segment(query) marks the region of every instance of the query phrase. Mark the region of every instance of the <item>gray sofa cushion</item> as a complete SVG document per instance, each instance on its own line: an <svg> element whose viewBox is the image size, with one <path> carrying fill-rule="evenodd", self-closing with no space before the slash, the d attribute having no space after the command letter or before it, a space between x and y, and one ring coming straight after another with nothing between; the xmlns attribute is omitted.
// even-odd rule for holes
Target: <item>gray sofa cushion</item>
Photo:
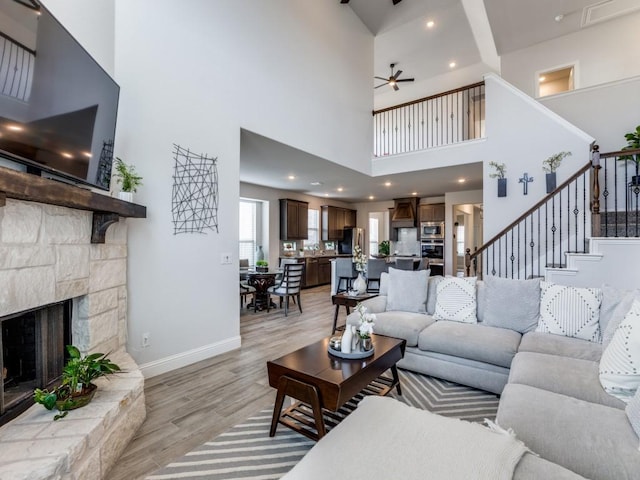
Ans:
<svg viewBox="0 0 640 480"><path fill-rule="evenodd" d="M432 316L435 311L437 300L437 286L445 277L437 275L429 278L427 299L426 308L428 314Z"/></svg>
<svg viewBox="0 0 640 480"><path fill-rule="evenodd" d="M640 438L640 389L638 389L635 395L627 405L625 409L629 421L637 436Z"/></svg>
<svg viewBox="0 0 640 480"><path fill-rule="evenodd" d="M389 312L376 313L376 319L374 323L374 333L406 340L408 346L417 346L418 342L418 335L426 328L435 322L430 315L408 312L393 311ZM347 325L359 325L359 313L353 312L347 318Z"/></svg>
<svg viewBox="0 0 640 480"><path fill-rule="evenodd" d="M617 328L630 310L634 300L640 300L640 290L625 291L614 293L610 291L609 301L605 306L605 316L609 317L605 320L606 326L604 332L602 332L602 341L603 349L605 349L611 341Z"/></svg>
<svg viewBox="0 0 640 480"><path fill-rule="evenodd" d="M486 325L511 329L521 333L525 333L534 330L537 326L540 313L540 285L541 279L521 280L486 276L484 280L486 287L486 303L483 320Z"/></svg>
<svg viewBox="0 0 640 480"><path fill-rule="evenodd" d="M623 410L592 403L529 386L509 383L504 389L498 409L497 422L502 428L512 428L518 438L524 442L531 450L547 460L557 463L585 477L595 480L608 480L637 479L640 471L640 452L637 448L637 438L631 427Z"/></svg>
<svg viewBox="0 0 640 480"><path fill-rule="evenodd" d="M622 401L606 393L600 384L598 375L599 363L592 361L533 352L519 352L512 361L509 383L523 384L590 402L623 409L626 404Z"/></svg>
<svg viewBox="0 0 640 480"><path fill-rule="evenodd" d="M520 334L512 330L504 329L476 324L471 324L452 321L437 321L419 334L418 347L422 350L451 355L492 364L509 368L512 360L516 352L521 338Z"/></svg>
<svg viewBox="0 0 640 480"><path fill-rule="evenodd" d="M517 352L533 352L550 354L593 361L599 361L603 350L601 344L596 343L574 338L537 332L529 332L523 335Z"/></svg>
<svg viewBox="0 0 640 480"><path fill-rule="evenodd" d="M544 479L549 480L586 480L585 478L557 464L548 461L532 453L529 453L524 455L516 467L514 473L513 480L540 480Z"/></svg>
<svg viewBox="0 0 640 480"><path fill-rule="evenodd" d="M400 311L420 313L426 313L426 306L429 270L413 271L406 271L393 268L389 268L387 308L388 311Z"/></svg>

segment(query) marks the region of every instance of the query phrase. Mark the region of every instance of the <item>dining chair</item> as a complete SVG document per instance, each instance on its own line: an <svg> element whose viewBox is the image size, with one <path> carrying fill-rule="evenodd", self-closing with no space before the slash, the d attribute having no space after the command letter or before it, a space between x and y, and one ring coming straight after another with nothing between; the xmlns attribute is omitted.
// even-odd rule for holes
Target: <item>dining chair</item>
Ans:
<svg viewBox="0 0 640 480"><path fill-rule="evenodd" d="M276 295L280 297L280 308L285 300L285 318L288 314L289 301L292 297L297 303L301 314L302 310L300 294L305 265L302 263L284 263L283 275L278 284L268 288L269 295ZM267 302L267 312L269 312L269 308L270 302Z"/></svg>
<svg viewBox="0 0 640 480"><path fill-rule="evenodd" d="M357 277L357 273L355 270L353 262L351 257L343 257L335 259L336 265L336 279L337 277L336 293L349 290L351 287L352 281ZM343 289L341 287L343 280L345 285Z"/></svg>
<svg viewBox="0 0 640 480"><path fill-rule="evenodd" d="M242 309L244 306L244 302L246 301L246 297L250 295L252 296L252 300L255 306L255 296L256 290L254 287L247 284L243 282L240 282L240 308Z"/></svg>
<svg viewBox="0 0 640 480"><path fill-rule="evenodd" d="M395 267L400 270L414 270L414 262L413 258L397 258L395 263Z"/></svg>
<svg viewBox="0 0 640 480"><path fill-rule="evenodd" d="M388 272L388 265L385 259L369 258L367 264L367 291L375 293L379 292L380 284L380 277L383 272Z"/></svg>

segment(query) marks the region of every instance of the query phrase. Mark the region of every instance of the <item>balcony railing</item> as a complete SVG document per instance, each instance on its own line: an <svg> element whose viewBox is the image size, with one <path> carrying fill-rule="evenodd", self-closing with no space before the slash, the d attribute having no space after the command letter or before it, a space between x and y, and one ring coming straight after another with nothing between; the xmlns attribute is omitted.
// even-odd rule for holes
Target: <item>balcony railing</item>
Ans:
<svg viewBox="0 0 640 480"><path fill-rule="evenodd" d="M399 154L452 144L483 137L485 129L485 89L484 82L478 83L392 107L374 111L374 157Z"/></svg>
<svg viewBox="0 0 640 480"><path fill-rule="evenodd" d="M29 100L32 85L35 62L35 52L4 34L0 32L0 94L14 98L25 102Z"/></svg>

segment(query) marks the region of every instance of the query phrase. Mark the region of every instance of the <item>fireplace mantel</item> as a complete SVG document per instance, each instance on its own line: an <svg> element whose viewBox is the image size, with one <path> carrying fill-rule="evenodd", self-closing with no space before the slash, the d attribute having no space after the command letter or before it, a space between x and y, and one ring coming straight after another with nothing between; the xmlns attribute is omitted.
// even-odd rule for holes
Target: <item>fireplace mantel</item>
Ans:
<svg viewBox="0 0 640 480"><path fill-rule="evenodd" d="M141 205L128 202L76 186L3 167L0 167L0 207L4 206L6 198L16 199L91 211L93 215L91 243L104 243L106 231L109 225L118 221L119 217L140 218L146 218L146 207Z"/></svg>

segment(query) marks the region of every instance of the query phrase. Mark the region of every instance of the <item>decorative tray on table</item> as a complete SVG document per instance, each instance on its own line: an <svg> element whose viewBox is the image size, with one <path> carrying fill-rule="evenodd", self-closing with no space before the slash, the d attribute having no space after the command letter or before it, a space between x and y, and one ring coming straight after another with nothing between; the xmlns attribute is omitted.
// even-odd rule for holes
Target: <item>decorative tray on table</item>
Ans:
<svg viewBox="0 0 640 480"><path fill-rule="evenodd" d="M374 353L374 348L368 351L358 351L350 353L344 353L340 350L336 350L329 346L328 351L330 354L340 358L347 359L361 359L371 357Z"/></svg>

